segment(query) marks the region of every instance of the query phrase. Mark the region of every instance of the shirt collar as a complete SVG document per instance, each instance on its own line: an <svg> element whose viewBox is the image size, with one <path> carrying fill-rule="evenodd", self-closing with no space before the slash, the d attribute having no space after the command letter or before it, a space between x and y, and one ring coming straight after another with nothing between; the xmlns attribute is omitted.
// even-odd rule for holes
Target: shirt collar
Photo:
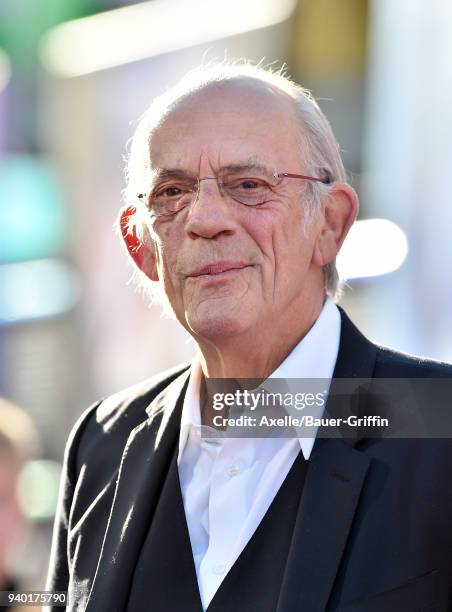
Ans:
<svg viewBox="0 0 452 612"><path fill-rule="evenodd" d="M331 381L338 354L340 337L341 321L339 310L331 298L327 298L320 314L314 324L308 332L272 374L268 378L321 378ZM181 457L191 428L201 428L199 398L200 386L202 371L199 360L195 359L192 363L190 376L184 400L181 419L179 442L178 461ZM305 460L309 459L315 440L315 436L307 438L298 438Z"/></svg>
<svg viewBox="0 0 452 612"><path fill-rule="evenodd" d="M200 405L199 400L202 371L201 365L198 359L194 359L191 366L191 371L184 399L181 418L178 455L178 462L179 462L183 452L191 427L201 428Z"/></svg>
<svg viewBox="0 0 452 612"><path fill-rule="evenodd" d="M341 324L341 319L339 310L331 298L327 298L320 314L316 321L309 331L280 365L268 378L292 379L307 379L314 378L323 379L330 383L337 359L339 348ZM315 435L308 437L302 437L298 438L304 457L308 461L315 442Z"/></svg>

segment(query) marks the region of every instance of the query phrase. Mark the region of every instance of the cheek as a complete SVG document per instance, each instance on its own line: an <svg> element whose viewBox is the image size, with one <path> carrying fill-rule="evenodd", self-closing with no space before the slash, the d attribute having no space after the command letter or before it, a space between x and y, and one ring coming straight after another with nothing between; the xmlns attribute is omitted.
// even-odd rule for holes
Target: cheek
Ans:
<svg viewBox="0 0 452 612"><path fill-rule="evenodd" d="M250 218L247 227L247 231L263 255L265 261L275 267L280 263L287 265L286 259L292 256L294 250L300 254L300 250L306 248L306 241L304 240L303 223L303 218L301 214L297 214L289 215L283 213L286 212L285 204L281 203L277 209L262 209L254 211L254 218Z"/></svg>
<svg viewBox="0 0 452 612"><path fill-rule="evenodd" d="M261 208L256 210L250 209L248 214L244 220L243 227L248 238L252 240L265 259L274 259L273 252L275 233L277 233L278 219L273 210Z"/></svg>
<svg viewBox="0 0 452 612"><path fill-rule="evenodd" d="M157 231L152 231L152 238L155 250L157 261L157 265L160 272L164 272L165 274L174 269L174 265L177 260L178 247L180 238L176 235L175 228L168 225L160 225Z"/></svg>
<svg viewBox="0 0 452 612"><path fill-rule="evenodd" d="M275 214L263 214L258 223L250 224L249 233L258 246L263 256L263 264L262 273L264 284L269 287L272 295L281 297L292 291L299 292L301 287L304 283L311 263L315 241L312 232L309 228L305 231L303 212L296 210L290 215L286 215L272 211Z"/></svg>

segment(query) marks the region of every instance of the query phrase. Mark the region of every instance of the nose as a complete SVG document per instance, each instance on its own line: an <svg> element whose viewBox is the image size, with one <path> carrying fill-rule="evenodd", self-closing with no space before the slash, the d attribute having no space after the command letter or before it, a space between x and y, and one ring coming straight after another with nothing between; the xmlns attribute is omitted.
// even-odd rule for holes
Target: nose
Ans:
<svg viewBox="0 0 452 612"><path fill-rule="evenodd" d="M216 177L208 176L199 179L199 185L195 200L190 207L186 224L186 230L189 236L193 239L201 237L211 239L223 234L230 234L234 233L236 223L233 217L233 212L223 196Z"/></svg>

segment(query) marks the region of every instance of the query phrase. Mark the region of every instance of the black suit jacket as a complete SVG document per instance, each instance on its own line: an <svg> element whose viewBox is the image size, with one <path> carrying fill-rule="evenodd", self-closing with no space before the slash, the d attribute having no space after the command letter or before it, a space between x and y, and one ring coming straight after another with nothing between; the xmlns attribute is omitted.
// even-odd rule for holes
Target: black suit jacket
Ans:
<svg viewBox="0 0 452 612"><path fill-rule="evenodd" d="M358 438L317 439L310 460L294 535L296 546L292 546L277 612L316 612L335 610L343 612L452 611L452 441L448 439L372 439ZM150 511L155 505L172 449L177 441L183 394L190 374L187 365L168 372L95 404L80 417L69 438L65 456L60 499L56 518L47 589L69 590L70 610L100 612L125 611L134 568L145 536ZM334 377L385 378L452 377L452 366L409 356L375 345L365 338L341 310L342 323L340 346Z"/></svg>

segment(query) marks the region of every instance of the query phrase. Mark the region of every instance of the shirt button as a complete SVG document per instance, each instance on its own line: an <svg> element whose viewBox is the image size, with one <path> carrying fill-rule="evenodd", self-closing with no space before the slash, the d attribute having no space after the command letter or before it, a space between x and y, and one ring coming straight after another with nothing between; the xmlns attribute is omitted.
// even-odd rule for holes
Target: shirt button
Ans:
<svg viewBox="0 0 452 612"><path fill-rule="evenodd" d="M240 473L240 466L237 464L232 464L227 468L227 472L230 477L232 477Z"/></svg>
<svg viewBox="0 0 452 612"><path fill-rule="evenodd" d="M223 564L218 564L213 566L212 567L212 572L215 574L220 575L226 572L226 566Z"/></svg>

